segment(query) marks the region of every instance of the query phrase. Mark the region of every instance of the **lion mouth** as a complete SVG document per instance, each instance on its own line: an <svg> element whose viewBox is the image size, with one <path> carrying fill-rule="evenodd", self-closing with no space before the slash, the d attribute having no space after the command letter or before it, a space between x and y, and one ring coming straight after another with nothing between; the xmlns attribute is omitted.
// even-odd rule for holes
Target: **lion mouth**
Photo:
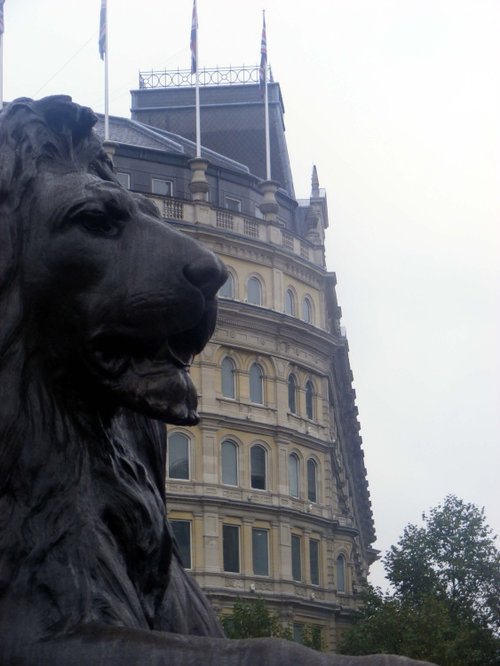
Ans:
<svg viewBox="0 0 500 666"><path fill-rule="evenodd" d="M167 423L179 425L194 425L200 420L197 411L198 395L189 373L194 357L202 350L212 333L215 325L215 313L209 309L204 315L198 325L192 329L171 335L161 340L152 336L133 334L126 331L107 331L98 333L91 339L89 356L92 369L98 377L101 384L111 391L117 401L139 412Z"/></svg>
<svg viewBox="0 0 500 666"><path fill-rule="evenodd" d="M148 344L143 340L132 337L106 334L96 336L92 344L92 354L97 367L110 377L117 377L125 372L130 364L134 363L140 366L147 360L150 365L150 373L161 372L161 367L167 363L180 369L189 370L194 358L194 353L185 349L178 349L168 340L163 342L158 346Z"/></svg>

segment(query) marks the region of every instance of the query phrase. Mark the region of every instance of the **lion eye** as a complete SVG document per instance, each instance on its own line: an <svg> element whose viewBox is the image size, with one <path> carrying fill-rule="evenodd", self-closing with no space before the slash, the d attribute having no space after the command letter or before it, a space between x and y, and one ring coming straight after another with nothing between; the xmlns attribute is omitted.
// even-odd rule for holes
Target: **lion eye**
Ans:
<svg viewBox="0 0 500 666"><path fill-rule="evenodd" d="M113 237L119 235L120 231L120 228L113 219L103 213L93 213L87 212L78 216L76 220L77 224L78 224L92 234L107 237Z"/></svg>

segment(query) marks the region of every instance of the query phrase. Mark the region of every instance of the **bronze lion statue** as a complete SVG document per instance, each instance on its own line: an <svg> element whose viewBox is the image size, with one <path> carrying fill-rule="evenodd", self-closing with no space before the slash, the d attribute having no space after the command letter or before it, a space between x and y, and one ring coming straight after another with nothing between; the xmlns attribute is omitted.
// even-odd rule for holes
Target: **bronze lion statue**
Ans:
<svg viewBox="0 0 500 666"><path fill-rule="evenodd" d="M10 103L0 116L0 666L155 666L289 664L295 661L310 665L411 663L398 657L351 658L319 654L292 643L272 640L232 641L225 639L213 611L194 581L182 569L165 515L165 423L196 424L197 394L187 371L194 355L200 352L215 329L217 292L227 276L222 263L195 241L169 227L149 201L122 188L114 178L112 166L92 128L97 119L91 110L74 104L69 97L59 96L35 101L23 98Z"/></svg>

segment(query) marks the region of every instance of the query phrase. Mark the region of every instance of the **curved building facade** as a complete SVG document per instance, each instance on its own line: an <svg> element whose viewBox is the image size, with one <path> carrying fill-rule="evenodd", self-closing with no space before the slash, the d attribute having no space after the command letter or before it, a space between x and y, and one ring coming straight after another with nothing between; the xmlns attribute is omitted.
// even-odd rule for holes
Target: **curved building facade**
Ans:
<svg viewBox="0 0 500 666"><path fill-rule="evenodd" d="M359 606L359 593L377 552L371 547L375 538L346 338L340 325L341 312L335 296L336 275L326 268L324 256L325 231L329 222L326 196L313 170L310 198L295 200L284 136L283 107L278 84L272 84L272 129L280 154L274 156L285 186L262 181L258 165L264 158L264 150L247 141L252 157L247 159L241 145L231 152L230 143L257 135L257 109L263 110L257 84L209 87L202 91L202 115L211 132L211 145L202 150L202 160L195 160L193 139L175 119L181 106L189 117L189 90L178 87L134 90L132 119L111 118L109 146L121 183L152 198L166 221L211 247L227 266L230 276L219 295L219 320L214 336L194 364L191 372L199 393L200 424L194 428L168 427L167 491L169 516L185 564L220 613L227 613L236 599L261 596L299 638L304 625L318 627L324 646L332 651Z"/></svg>

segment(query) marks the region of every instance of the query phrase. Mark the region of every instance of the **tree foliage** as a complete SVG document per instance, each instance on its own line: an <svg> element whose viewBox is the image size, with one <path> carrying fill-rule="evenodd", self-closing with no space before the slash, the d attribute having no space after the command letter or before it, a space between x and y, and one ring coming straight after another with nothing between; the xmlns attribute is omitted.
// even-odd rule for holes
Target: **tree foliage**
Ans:
<svg viewBox="0 0 500 666"><path fill-rule="evenodd" d="M239 638L243 639L250 638L268 637L291 638L291 632L287 629L283 627L277 615L269 611L261 597L251 601L244 601L238 598L233 607L233 611L231 615L226 615L221 618L224 630L228 638Z"/></svg>
<svg viewBox="0 0 500 666"><path fill-rule="evenodd" d="M386 575L395 592L383 594L379 589L370 588L367 592L361 619L345 637L340 650L347 654L394 653L432 661L443 666L486 666L500 663L499 619L500 561L491 530L485 522L484 511L451 495L439 505L423 516L423 526L408 525L396 545L390 548L384 559Z"/></svg>
<svg viewBox="0 0 500 666"><path fill-rule="evenodd" d="M293 640L293 633L290 627L283 625L278 616L267 608L262 597L250 601L238 600L234 604L231 615L225 615L221 617L224 630L228 638L239 639L269 637L283 638L289 640ZM309 624L303 624L302 629L300 643L305 646L320 651L324 649L320 628Z"/></svg>

